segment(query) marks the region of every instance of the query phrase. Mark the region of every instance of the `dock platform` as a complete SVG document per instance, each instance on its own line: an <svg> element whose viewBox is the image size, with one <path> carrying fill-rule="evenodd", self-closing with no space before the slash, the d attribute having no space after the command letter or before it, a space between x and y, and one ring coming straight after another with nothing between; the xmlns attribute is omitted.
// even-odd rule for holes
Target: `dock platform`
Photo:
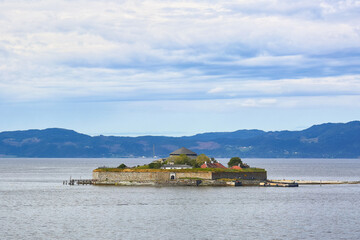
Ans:
<svg viewBox="0 0 360 240"><path fill-rule="evenodd" d="M70 180L67 180L63 181L63 185L91 185L95 183L97 181L93 179L71 179L70 177Z"/></svg>
<svg viewBox="0 0 360 240"><path fill-rule="evenodd" d="M267 187L297 187L300 185L296 182L285 182L287 183L282 182L266 181L267 182L262 182L261 181L260 186Z"/></svg>

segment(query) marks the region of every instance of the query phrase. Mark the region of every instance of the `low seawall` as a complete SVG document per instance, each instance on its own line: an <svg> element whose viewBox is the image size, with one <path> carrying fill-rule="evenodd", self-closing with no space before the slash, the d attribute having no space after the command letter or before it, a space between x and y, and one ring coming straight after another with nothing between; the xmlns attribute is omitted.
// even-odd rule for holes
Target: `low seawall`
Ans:
<svg viewBox="0 0 360 240"><path fill-rule="evenodd" d="M97 185L163 185L176 186L174 185L183 186L227 186L250 185L259 185L259 183L266 180L266 171L262 172L223 172L201 171L197 172L181 171L168 171L160 170L158 171L155 170L151 171L93 171L93 178Z"/></svg>
<svg viewBox="0 0 360 240"><path fill-rule="evenodd" d="M267 173L265 172L213 172L212 175L212 179L220 179L225 178L232 179L249 180L253 180L266 181L267 179Z"/></svg>
<svg viewBox="0 0 360 240"><path fill-rule="evenodd" d="M171 171L166 172L162 171L156 172L138 172L134 171L132 172L93 172L93 179L95 179L99 182L108 182L131 181L140 181L138 182L146 181L165 182L171 180L191 178L202 179L207 179L212 180L212 172L169 172Z"/></svg>

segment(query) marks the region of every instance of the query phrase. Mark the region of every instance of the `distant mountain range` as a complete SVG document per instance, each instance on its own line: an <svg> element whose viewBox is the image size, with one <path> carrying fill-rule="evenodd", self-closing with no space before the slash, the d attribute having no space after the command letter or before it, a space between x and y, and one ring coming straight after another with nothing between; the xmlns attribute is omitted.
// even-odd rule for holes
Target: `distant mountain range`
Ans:
<svg viewBox="0 0 360 240"><path fill-rule="evenodd" d="M153 149L155 149L155 155L159 157L166 157L172 151L184 146L198 153L203 153L212 157L231 157L235 156L246 157L275 158L360 158L360 120L346 123L328 123L314 126L301 131L271 131L267 132L259 130L240 130L233 132L215 132L199 134L193 136L179 137L151 136L130 137L98 136L93 137L70 130L55 128L41 130L9 131L0 133L0 157L117 157L139 157L144 156L149 157L153 156Z"/></svg>

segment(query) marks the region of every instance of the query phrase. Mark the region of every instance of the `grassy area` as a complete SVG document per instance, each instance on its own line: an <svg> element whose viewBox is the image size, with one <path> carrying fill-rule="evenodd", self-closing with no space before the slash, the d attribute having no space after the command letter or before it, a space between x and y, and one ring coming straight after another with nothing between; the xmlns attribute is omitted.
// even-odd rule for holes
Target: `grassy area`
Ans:
<svg viewBox="0 0 360 240"><path fill-rule="evenodd" d="M212 168L202 168L182 169L153 169L137 167L138 168L127 168L123 169L115 168L99 168L94 170L94 172L265 172L265 169L257 168L246 168L238 170L239 169L232 169Z"/></svg>
<svg viewBox="0 0 360 240"><path fill-rule="evenodd" d="M238 180L234 178L235 179L225 178L220 178L222 179L217 179L217 181L220 181L231 182Z"/></svg>
<svg viewBox="0 0 360 240"><path fill-rule="evenodd" d="M191 177L181 177L183 178L179 178L177 179L182 179L195 180L205 180L203 178Z"/></svg>

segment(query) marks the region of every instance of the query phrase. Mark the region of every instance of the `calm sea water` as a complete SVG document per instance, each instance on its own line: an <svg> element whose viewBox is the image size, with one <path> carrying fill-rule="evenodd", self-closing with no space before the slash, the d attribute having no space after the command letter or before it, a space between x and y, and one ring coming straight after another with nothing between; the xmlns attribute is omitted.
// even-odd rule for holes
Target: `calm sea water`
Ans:
<svg viewBox="0 0 360 240"><path fill-rule="evenodd" d="M0 239L218 239L360 239L360 185L340 185L302 186L296 188L226 187L158 187L70 186L62 185L62 181L70 178L91 178L91 171L98 166L116 166L123 162L128 165L136 165L149 162L149 159L0 159ZM360 159L244 159L252 166L262 167L268 169L268 179L324 180L360 180ZM225 164L229 159L220 159Z"/></svg>

